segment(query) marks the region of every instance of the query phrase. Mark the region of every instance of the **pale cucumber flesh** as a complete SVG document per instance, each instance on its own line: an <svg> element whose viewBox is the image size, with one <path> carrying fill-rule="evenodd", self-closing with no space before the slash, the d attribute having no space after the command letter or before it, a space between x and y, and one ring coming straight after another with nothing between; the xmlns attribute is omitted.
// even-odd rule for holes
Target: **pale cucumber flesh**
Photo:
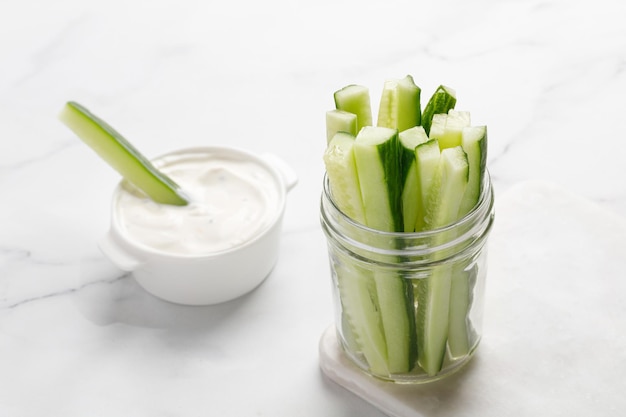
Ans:
<svg viewBox="0 0 626 417"><path fill-rule="evenodd" d="M365 126L372 126L372 115L369 91L366 87L358 85L349 85L339 90L334 93L334 98L336 109L355 114L357 117L357 133Z"/></svg>
<svg viewBox="0 0 626 417"><path fill-rule="evenodd" d="M428 135L430 139L435 139L439 140L439 138L443 137L445 133L445 130L447 118L447 114L443 113L438 113L433 115L431 123L430 130ZM444 146L439 146L442 148Z"/></svg>
<svg viewBox="0 0 626 417"><path fill-rule="evenodd" d="M354 154L354 150L355 138L351 134L343 132L339 132L334 135L327 147L323 157L334 202L335 202L341 211L352 219L362 224L365 224L364 206L362 201L359 180L356 170L356 164Z"/></svg>
<svg viewBox="0 0 626 417"><path fill-rule="evenodd" d="M439 167L435 175L433 187L438 187L431 191L429 198L428 206L426 209L426 218L427 228L432 229L443 227L457 220L458 211L469 179L469 166L467 155L460 146L452 148L448 148L441 151Z"/></svg>
<svg viewBox="0 0 626 417"><path fill-rule="evenodd" d="M379 305L379 311L383 326L386 344L388 369L391 374L400 374L409 372L413 367L416 359L417 351L415 328L415 317L413 309L413 287L395 271L385 270L375 270L374 275Z"/></svg>
<svg viewBox="0 0 626 417"><path fill-rule="evenodd" d="M385 82L379 108L377 124L378 126L396 129L400 132L421 124L421 110L420 101L421 89L414 82L413 78L409 75L399 80L389 80Z"/></svg>
<svg viewBox="0 0 626 417"><path fill-rule="evenodd" d="M436 375L441 369L445 356L449 325L450 295L453 268L446 263L438 267L434 267L430 276L419 281L416 286L418 299L417 322L418 354L418 361L423 370L429 375ZM445 149L441 152L440 161L427 210L426 223L427 227L434 229L447 225L455 221L461 200L467 186L469 170L469 166L465 152L459 147Z"/></svg>
<svg viewBox="0 0 626 417"><path fill-rule="evenodd" d="M429 277L417 280L415 287L418 303L416 320L418 347L418 362L421 368L430 376L436 375L441 370L445 357L449 323L449 314L451 279L451 272L449 267L441 266L440 269L434 269Z"/></svg>
<svg viewBox="0 0 626 417"><path fill-rule="evenodd" d="M473 290L477 272L475 266L469 271L465 271L463 265L455 270L451 284L450 323L448 338L448 347L453 358L468 355L473 345L474 334L469 316L472 304ZM486 168L487 146L487 130L485 126L478 126L474 127L465 127L462 132L462 146L468 157L469 171L468 184L461 203L457 217L461 218L468 214L478 203Z"/></svg>
<svg viewBox="0 0 626 417"><path fill-rule="evenodd" d="M426 229L426 213L431 194L433 190L437 176L437 172L440 159L440 148L437 140L431 139L424 143L419 145L415 148L416 168L418 179L419 188L417 205L418 209L414 229L419 232Z"/></svg>
<svg viewBox="0 0 626 417"><path fill-rule="evenodd" d="M333 266L342 303L343 333L345 343L353 344L356 351L360 351L373 372L385 375L389 373L384 332L378 306L376 284L370 271L358 267L349 256L342 256L339 252ZM365 224L365 219L354 153L355 137L348 133L338 132L332 138L324 154L324 161L333 200L342 212L355 221Z"/></svg>
<svg viewBox="0 0 626 417"><path fill-rule="evenodd" d="M444 114L445 122L445 126L441 135L434 135L431 129L431 137L439 139L440 148L443 149L462 145L462 133L464 128L470 126L471 122L469 112L463 111L458 111L451 109L446 116Z"/></svg>
<svg viewBox="0 0 626 417"><path fill-rule="evenodd" d="M342 306L342 311L357 349L362 353L371 371L380 375L389 375L389 370L387 359L387 349L383 327L378 305L376 285L370 271L358 268L354 264L350 259L346 258L337 263L334 267L338 284Z"/></svg>
<svg viewBox="0 0 626 417"><path fill-rule="evenodd" d="M422 125L425 129L426 133L430 135L430 131L433 115L443 113L447 114L449 110L454 108L456 104L456 91L446 86L440 85L431 97L426 105L422 114Z"/></svg>
<svg viewBox="0 0 626 417"><path fill-rule="evenodd" d="M448 348L452 359L460 358L470 353L475 341L476 336L469 315L472 306L473 296L473 290L478 272L476 264L468 270L464 270L463 265L454 268L451 281L450 296L449 326L448 333Z"/></svg>
<svg viewBox="0 0 626 417"><path fill-rule="evenodd" d="M327 112L326 117L327 143L328 145L337 132L345 132L354 136L358 133L357 128L357 115L341 110L334 109Z"/></svg>
<svg viewBox="0 0 626 417"><path fill-rule="evenodd" d="M474 208L478 202L482 187L481 183L485 175L487 155L487 130L486 126L473 126L471 127L466 127L462 130L461 145L466 153L468 158L469 168L469 178L467 188L461 204L458 217L460 218L464 216Z"/></svg>

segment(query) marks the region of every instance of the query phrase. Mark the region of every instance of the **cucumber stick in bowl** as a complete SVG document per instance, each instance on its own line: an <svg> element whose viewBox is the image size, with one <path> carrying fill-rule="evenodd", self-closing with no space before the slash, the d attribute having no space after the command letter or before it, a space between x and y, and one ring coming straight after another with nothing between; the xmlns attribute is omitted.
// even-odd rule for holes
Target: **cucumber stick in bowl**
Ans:
<svg viewBox="0 0 626 417"><path fill-rule="evenodd" d="M146 158L127 140L107 123L76 102L67 102L59 116L60 120L112 167L118 171L125 179L141 190L150 198L158 203L174 205L185 205L189 203L177 184L167 176L155 168L150 161Z"/></svg>
<svg viewBox="0 0 626 417"><path fill-rule="evenodd" d="M410 75L400 79L387 80L384 84L377 117L373 119L368 88L357 85L350 85L334 93L335 107L327 118L328 145L324 159L334 201L344 213L358 223L383 232L413 233L440 228L456 221L468 213L477 203L486 169L486 128L470 126L469 112L455 110L457 92L443 85L437 88L422 111L420 101L421 90ZM471 271L457 271L443 265L433 268L431 275L411 281L392 268L360 268L348 258L342 260L338 278L343 310L351 338L365 357L373 373L384 376L417 372L435 376L441 369L447 355L453 360L457 355L469 352L473 343L469 311L472 301L473 281Z"/></svg>

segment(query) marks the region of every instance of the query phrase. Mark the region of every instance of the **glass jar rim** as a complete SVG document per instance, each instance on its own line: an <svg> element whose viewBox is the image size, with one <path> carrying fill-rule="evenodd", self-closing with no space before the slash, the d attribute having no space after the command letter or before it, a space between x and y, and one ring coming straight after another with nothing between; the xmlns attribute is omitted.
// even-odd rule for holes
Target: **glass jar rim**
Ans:
<svg viewBox="0 0 626 417"><path fill-rule="evenodd" d="M354 253L358 252L375 253L387 256L404 256L429 257L435 253L444 253L448 254L436 260L442 262L467 251L469 246L474 246L474 242L483 242L492 225L494 216L494 193L489 173L486 170L478 203L466 215L454 222L439 228L416 232L391 232L374 229L354 220L341 211L332 197L332 193L328 176L324 174L323 190L321 206L321 219L324 232L340 242L344 249ZM389 242L397 242L397 246L389 245ZM415 262L421 263L426 259ZM376 246L377 242L383 242ZM433 258L427 261L432 262Z"/></svg>
<svg viewBox="0 0 626 417"><path fill-rule="evenodd" d="M491 212L494 204L493 194L493 190L490 176L488 171L486 171L482 188L478 203L464 216L456 221L442 227L416 232L396 232L384 231L372 228L356 221L341 211L332 197L328 175L324 173L323 190L334 210L342 216L344 220L354 227L362 230L381 235L386 235L392 238L412 238L433 236L446 231L452 230L460 225L465 224L474 220L484 212Z"/></svg>

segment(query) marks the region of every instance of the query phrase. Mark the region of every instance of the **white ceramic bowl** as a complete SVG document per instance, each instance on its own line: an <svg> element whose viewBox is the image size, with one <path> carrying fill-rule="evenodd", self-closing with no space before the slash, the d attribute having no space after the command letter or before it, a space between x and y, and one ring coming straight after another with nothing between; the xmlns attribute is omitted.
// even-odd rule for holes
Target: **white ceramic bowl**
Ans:
<svg viewBox="0 0 626 417"><path fill-rule="evenodd" d="M278 209L267 227L245 243L229 249L207 254L195 255L179 255L153 249L134 240L123 231L116 208L118 194L125 192L122 181L114 191L111 215L111 224L109 232L99 242L100 249L120 269L132 272L137 282L147 291L157 297L175 303L189 305L208 305L229 301L249 292L262 283L277 262L283 214L285 209L287 192L294 187L297 182L296 174L281 160L270 153L258 156L242 150L226 147L203 147L176 151L155 159L156 165L161 158L189 152L216 152L220 154L242 158L264 167L270 174L278 190Z"/></svg>

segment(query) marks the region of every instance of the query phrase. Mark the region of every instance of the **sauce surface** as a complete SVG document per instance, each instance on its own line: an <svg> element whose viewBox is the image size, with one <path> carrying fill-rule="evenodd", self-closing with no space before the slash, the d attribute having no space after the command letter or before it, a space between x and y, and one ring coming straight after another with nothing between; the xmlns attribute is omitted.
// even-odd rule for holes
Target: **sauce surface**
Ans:
<svg viewBox="0 0 626 417"><path fill-rule="evenodd" d="M178 154L160 158L154 165L173 179L184 191L191 201L187 206L172 206L155 203L129 184L125 184L118 196L115 206L117 218L122 231L132 240L156 250L173 254L192 255L208 254L231 249L246 243L267 229L274 221L280 209L280 198L279 185L271 173L263 166L238 154L207 152Z"/></svg>

